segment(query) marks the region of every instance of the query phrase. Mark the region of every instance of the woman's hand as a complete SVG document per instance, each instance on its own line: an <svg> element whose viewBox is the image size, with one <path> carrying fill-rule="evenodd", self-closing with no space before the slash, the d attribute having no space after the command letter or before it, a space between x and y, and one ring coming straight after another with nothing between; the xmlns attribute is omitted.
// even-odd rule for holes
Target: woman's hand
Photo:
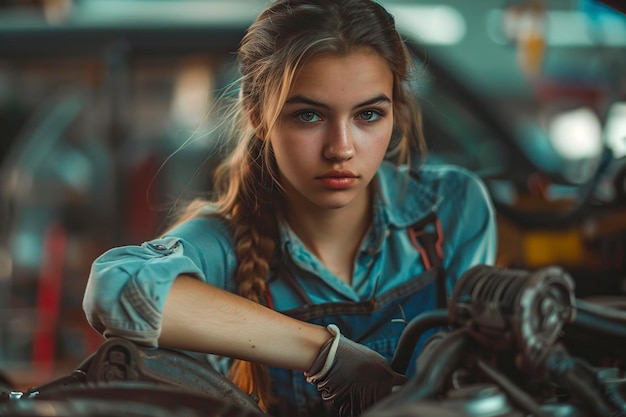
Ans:
<svg viewBox="0 0 626 417"><path fill-rule="evenodd" d="M392 392L394 386L402 385L406 381L406 377L393 371L387 360L377 352L342 336L336 326L330 325L327 329L335 336L323 345L310 370L306 373L308 381L315 384L323 399L340 417L348 417L357 416L364 412L367 408Z"/></svg>

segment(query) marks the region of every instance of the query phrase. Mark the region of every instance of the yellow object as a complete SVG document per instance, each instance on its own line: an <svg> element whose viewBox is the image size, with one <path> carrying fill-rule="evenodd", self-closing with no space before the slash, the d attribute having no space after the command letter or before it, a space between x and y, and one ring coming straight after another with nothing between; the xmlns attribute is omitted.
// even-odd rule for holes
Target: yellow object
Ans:
<svg viewBox="0 0 626 417"><path fill-rule="evenodd" d="M525 34L522 38L518 40L518 57L520 65L524 73L529 76L533 76L541 72L544 57L545 45L545 40L543 34L538 30L533 30L533 31Z"/></svg>
<svg viewBox="0 0 626 417"><path fill-rule="evenodd" d="M583 245L583 241L579 231L575 229L570 230L548 231L529 231L524 234L523 239L523 248L526 255L526 259L529 267L537 267L550 264L575 265L581 262L586 256L586 250Z"/></svg>

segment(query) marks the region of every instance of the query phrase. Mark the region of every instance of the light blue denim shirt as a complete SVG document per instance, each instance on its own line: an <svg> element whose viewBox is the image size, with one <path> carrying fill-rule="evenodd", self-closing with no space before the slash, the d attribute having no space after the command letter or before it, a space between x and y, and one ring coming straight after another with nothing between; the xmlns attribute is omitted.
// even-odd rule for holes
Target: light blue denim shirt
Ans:
<svg viewBox="0 0 626 417"><path fill-rule="evenodd" d="M406 229L432 211L436 211L443 230L444 265L449 293L463 272L477 264L493 264L496 252L496 231L494 211L484 184L471 172L452 166L422 166L416 175L408 175L406 168L383 163L375 179L378 191L374 199L374 221L356 256L352 286L337 277L306 249L300 240L285 223L280 226L280 246L283 261L288 262L298 284L307 294L313 303L368 300L420 274L424 269L417 251L410 242ZM107 336L121 336L148 346L157 346L165 298L175 278L181 274L190 274L201 280L231 292L237 291L233 273L236 263L230 230L226 222L218 217L201 217L185 222L160 238L138 245L113 248L94 260L86 289L83 305L88 320L95 329ZM303 303L281 279L272 279L269 286L275 310L283 311L298 307Z"/></svg>

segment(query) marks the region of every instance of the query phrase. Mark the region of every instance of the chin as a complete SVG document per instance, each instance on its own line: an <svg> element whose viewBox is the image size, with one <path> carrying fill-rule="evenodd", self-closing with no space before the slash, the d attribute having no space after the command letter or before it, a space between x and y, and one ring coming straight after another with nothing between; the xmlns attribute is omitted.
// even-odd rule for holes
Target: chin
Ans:
<svg viewBox="0 0 626 417"><path fill-rule="evenodd" d="M338 198L336 199L331 199L324 201L318 203L318 206L322 209L334 210L335 209L341 209L346 207L350 205L353 201L353 199L344 198L340 199Z"/></svg>

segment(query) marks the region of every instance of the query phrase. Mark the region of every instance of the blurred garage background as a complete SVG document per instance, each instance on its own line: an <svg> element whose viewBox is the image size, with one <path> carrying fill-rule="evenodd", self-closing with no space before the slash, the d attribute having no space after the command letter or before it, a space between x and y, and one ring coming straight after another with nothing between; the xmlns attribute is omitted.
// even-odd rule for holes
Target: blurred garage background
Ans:
<svg viewBox="0 0 626 417"><path fill-rule="evenodd" d="M219 157L220 109L217 99L237 76L234 53L242 33L267 2L263 0L5 0L0 3L0 370L19 388L40 384L72 370L101 343L101 339L86 323L80 306L91 262L100 253L115 245L142 242L161 231L176 206L210 189L210 173ZM422 102L431 163L456 163L476 172L486 181L498 210L499 240L498 264L502 266L532 269L559 264L574 276L578 297L617 296L626 295L626 167L626 20L623 0L385 0L413 52L418 70L414 89Z"/></svg>

